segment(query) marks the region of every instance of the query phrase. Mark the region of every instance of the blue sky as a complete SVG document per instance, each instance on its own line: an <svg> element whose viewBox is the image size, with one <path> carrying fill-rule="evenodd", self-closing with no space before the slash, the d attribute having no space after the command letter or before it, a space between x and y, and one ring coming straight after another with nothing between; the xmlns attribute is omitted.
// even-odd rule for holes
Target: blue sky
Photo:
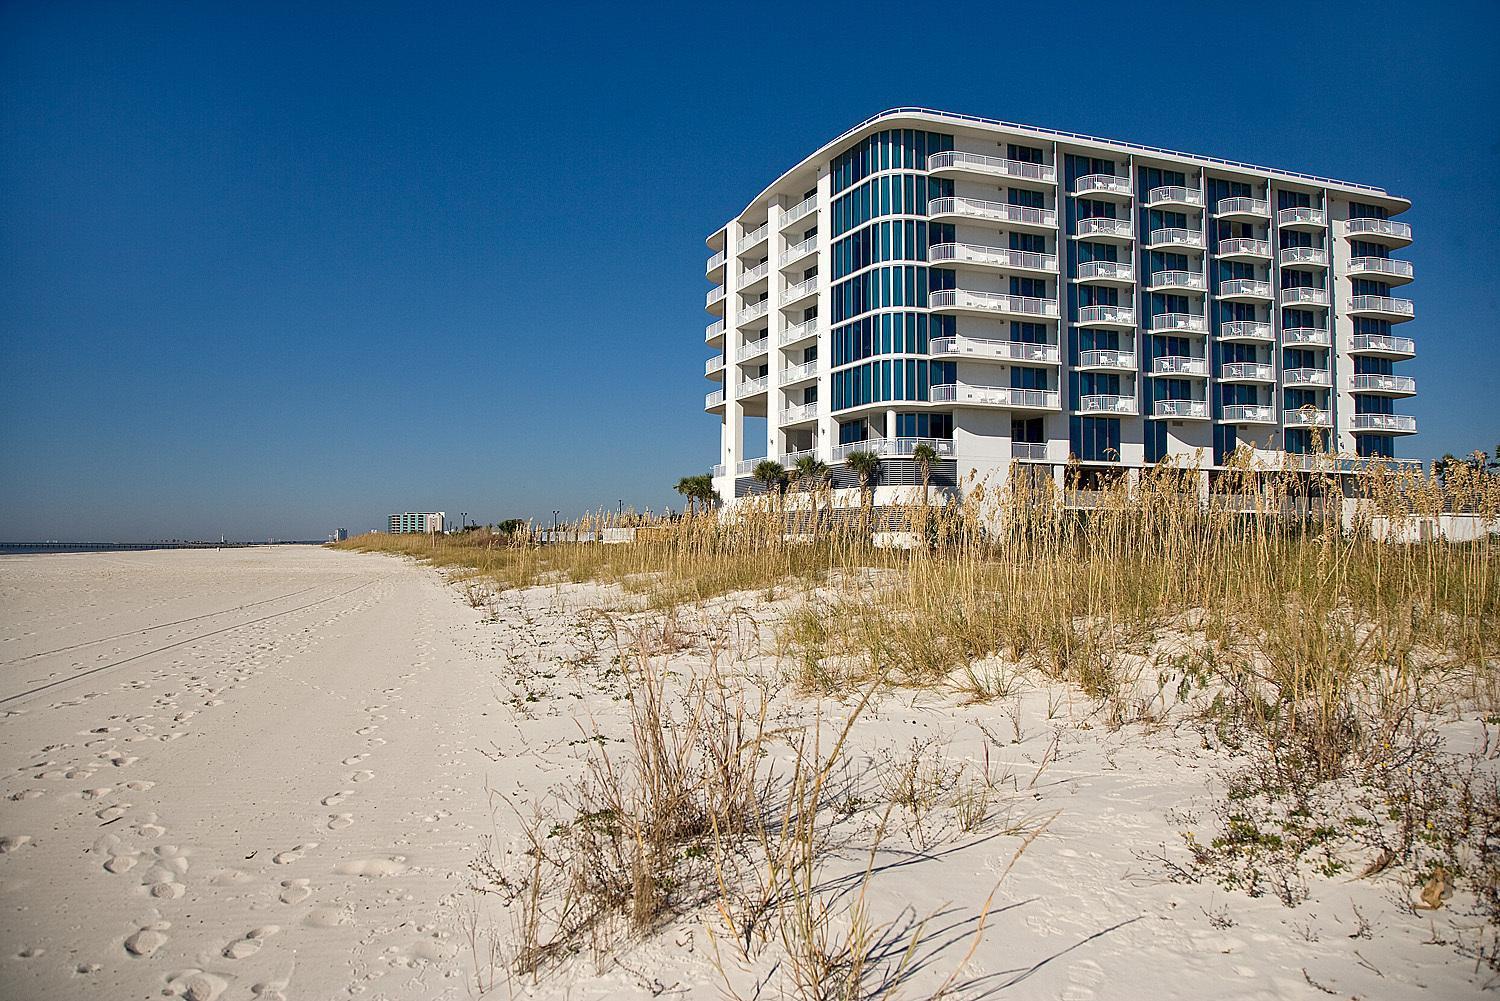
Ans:
<svg viewBox="0 0 1500 1001"><path fill-rule="evenodd" d="M1416 320L1401 330L1417 338L1415 414L1423 433L1400 444L1408 456L1493 448L1499 438L1492 206L1500 192L1500 89L1493 4L1294 4L1231 8L1120 4L724 5L327 6L8 3L0 8L0 535L7 538L320 537L335 526L368 529L391 510L439 508L484 519L675 503L672 483L717 461L717 419L703 413L703 238L783 170L850 125L888 106L921 105L1160 145L1381 185L1413 200Z"/></svg>

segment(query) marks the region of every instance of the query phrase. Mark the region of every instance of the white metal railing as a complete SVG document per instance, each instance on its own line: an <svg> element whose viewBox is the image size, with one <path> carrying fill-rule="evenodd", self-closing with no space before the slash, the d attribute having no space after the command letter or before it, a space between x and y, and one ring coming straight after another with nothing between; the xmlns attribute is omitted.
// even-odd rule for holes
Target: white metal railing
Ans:
<svg viewBox="0 0 1500 1001"><path fill-rule="evenodd" d="M1046 299L964 289L932 291L929 295L929 307L933 309L958 308L1054 318L1058 316L1058 300Z"/></svg>
<svg viewBox="0 0 1500 1001"><path fill-rule="evenodd" d="M1097 216L1078 220L1076 227L1076 235L1080 237L1099 236L1107 236L1133 238L1133 228L1130 220L1103 216Z"/></svg>
<svg viewBox="0 0 1500 1001"><path fill-rule="evenodd" d="M1220 283L1218 294L1222 297L1237 296L1249 296L1267 299L1273 298L1270 282L1253 279L1230 279Z"/></svg>
<svg viewBox="0 0 1500 1001"><path fill-rule="evenodd" d="M1245 381L1274 382L1274 368L1269 364L1254 362L1228 362L1221 364L1219 376L1221 380L1232 381Z"/></svg>
<svg viewBox="0 0 1500 1001"><path fill-rule="evenodd" d="M816 359L782 369L781 383L785 385L817 377L818 364Z"/></svg>
<svg viewBox="0 0 1500 1001"><path fill-rule="evenodd" d="M769 222L762 224L756 229L742 236L737 245L737 252L742 252L765 240L769 233Z"/></svg>
<svg viewBox="0 0 1500 1001"><path fill-rule="evenodd" d="M1156 314L1152 316L1151 330L1168 330L1207 333L1207 318L1203 315L1188 313L1169 312Z"/></svg>
<svg viewBox="0 0 1500 1001"><path fill-rule="evenodd" d="M1013 441L1011 445L1011 454L1013 459L1045 460L1047 456L1047 443L1017 442Z"/></svg>
<svg viewBox="0 0 1500 1001"><path fill-rule="evenodd" d="M1283 344L1293 346L1307 346L1328 347L1331 343L1329 332L1327 328L1319 327L1288 327L1283 330Z"/></svg>
<svg viewBox="0 0 1500 1001"><path fill-rule="evenodd" d="M1271 249L1268 241L1252 238L1238 237L1240 238L1223 239L1218 242L1217 252L1219 256L1242 256L1271 257Z"/></svg>
<svg viewBox="0 0 1500 1001"><path fill-rule="evenodd" d="M1052 227L1056 227L1057 215L1054 209L1025 206L960 196L936 198L929 201L928 216L954 215L1006 222Z"/></svg>
<svg viewBox="0 0 1500 1001"><path fill-rule="evenodd" d="M784 213L781 223L783 227L790 225L806 217L817 209L817 194L809 196L802 201L791 207Z"/></svg>
<svg viewBox="0 0 1500 1001"><path fill-rule="evenodd" d="M1412 231L1410 224L1394 220L1369 217L1364 218L1352 218L1347 221L1347 233L1351 236L1382 236L1404 241L1411 241Z"/></svg>
<svg viewBox="0 0 1500 1001"><path fill-rule="evenodd" d="M705 301L706 307L710 307L720 302L725 298L726 292L725 286L721 284L714 287L707 291Z"/></svg>
<svg viewBox="0 0 1500 1001"><path fill-rule="evenodd" d="M1208 372L1206 357L1175 355L1154 357L1151 370L1153 375L1185 375L1206 377Z"/></svg>
<svg viewBox="0 0 1500 1001"><path fill-rule="evenodd" d="M789 245L782 262L783 266L801 258L817 250L818 239L816 235L794 245Z"/></svg>
<svg viewBox="0 0 1500 1001"><path fill-rule="evenodd" d="M736 475L743 475L752 473L756 466L762 462L766 461L766 457L758 457L739 461L736 465Z"/></svg>
<svg viewBox="0 0 1500 1001"><path fill-rule="evenodd" d="M808 403L787 408L781 410L779 416L779 423L783 424L794 423L815 419L817 415L817 403Z"/></svg>
<svg viewBox="0 0 1500 1001"><path fill-rule="evenodd" d="M723 335L726 325L724 319L721 318L706 325L705 330L705 340L712 340Z"/></svg>
<svg viewBox="0 0 1500 1001"><path fill-rule="evenodd" d="M1265 405L1234 404L1222 407L1222 416L1224 421L1238 423L1275 423L1275 411L1273 406Z"/></svg>
<svg viewBox="0 0 1500 1001"><path fill-rule="evenodd" d="M968 169L1005 176L1054 184L1056 177L1054 165L1017 161L999 157L956 151L944 151L929 155L926 168L929 172L951 168Z"/></svg>
<svg viewBox="0 0 1500 1001"><path fill-rule="evenodd" d="M737 322L743 323L755 320L766 315L769 309L769 298L746 306L740 312Z"/></svg>
<svg viewBox="0 0 1500 1001"><path fill-rule="evenodd" d="M1203 275L1197 272L1173 270L1156 272L1152 273L1151 280L1152 289L1167 288L1177 288L1201 291L1206 290L1206 281Z"/></svg>
<svg viewBox="0 0 1500 1001"><path fill-rule="evenodd" d="M785 289L780 298L780 303L784 304L804 298L817 292L818 281L817 277L813 277Z"/></svg>
<svg viewBox="0 0 1500 1001"><path fill-rule="evenodd" d="M1311 367L1298 367L1284 370L1282 377L1283 385L1303 387L1307 386L1318 387L1331 387L1331 374L1327 369Z"/></svg>
<svg viewBox="0 0 1500 1001"><path fill-rule="evenodd" d="M1276 219L1278 226L1304 225L1313 226L1326 226L1326 213L1321 209L1302 206L1294 206L1279 210Z"/></svg>
<svg viewBox="0 0 1500 1001"><path fill-rule="evenodd" d="M1055 390L1025 389L1020 388L953 383L930 386L930 401L1036 409L1060 409L1060 393Z"/></svg>
<svg viewBox="0 0 1500 1001"><path fill-rule="evenodd" d="M794 451L783 454L778 461L785 467L789 469L793 468L804 458L814 458L816 455L816 447Z"/></svg>
<svg viewBox="0 0 1500 1001"><path fill-rule="evenodd" d="M1101 279L1121 280L1129 282L1134 280L1134 266L1129 262L1102 260L1093 260L1079 263L1077 267L1077 277L1082 280Z"/></svg>
<svg viewBox="0 0 1500 1001"><path fill-rule="evenodd" d="M768 338L763 337L755 341L744 344L736 351L736 361L741 362L768 352Z"/></svg>
<svg viewBox="0 0 1500 1001"><path fill-rule="evenodd" d="M1130 195L1132 192L1130 177L1101 173L1082 175L1076 179L1074 185L1074 193L1080 195L1103 192Z"/></svg>
<svg viewBox="0 0 1500 1001"><path fill-rule="evenodd" d="M1163 399L1155 401L1154 408L1155 416L1161 418L1206 418L1208 414L1208 404L1205 400L1182 399Z"/></svg>
<svg viewBox="0 0 1500 1001"><path fill-rule="evenodd" d="M716 406L723 404L725 400L725 391L721 389L706 394L705 399L705 409L709 409Z"/></svg>
<svg viewBox="0 0 1500 1001"><path fill-rule="evenodd" d="M724 368L725 364L725 359L721 356L716 355L707 359L705 363L705 376L710 375Z"/></svg>
<svg viewBox="0 0 1500 1001"><path fill-rule="evenodd" d="M951 439L924 437L907 437L887 438L879 437L860 442L845 443L832 447L830 456L832 463L843 463L852 453L863 452L882 457L909 457L921 444L929 447L941 458L953 457L953 443Z"/></svg>
<svg viewBox="0 0 1500 1001"><path fill-rule="evenodd" d="M928 252L928 263L958 262L989 265L1012 269L1056 272L1058 260L1055 255L1008 249L1003 247L963 243L943 243L931 245Z"/></svg>
<svg viewBox="0 0 1500 1001"><path fill-rule="evenodd" d="M1217 215L1244 215L1269 216L1269 205L1268 200L1245 196L1234 196L1220 199L1216 204L1215 210Z"/></svg>
<svg viewBox="0 0 1500 1001"><path fill-rule="evenodd" d="M1296 266L1300 265L1326 267L1328 262L1327 252L1321 248L1306 246L1292 246L1283 248L1278 252L1278 263L1283 266Z"/></svg>
<svg viewBox="0 0 1500 1001"><path fill-rule="evenodd" d="M1150 231L1148 244L1152 246L1167 246L1200 247L1204 245L1204 231L1181 227L1162 227Z"/></svg>
<svg viewBox="0 0 1500 1001"><path fill-rule="evenodd" d="M1397 278L1411 279L1413 275L1413 265L1411 261L1377 257L1357 257L1350 260L1347 270L1350 274L1359 273L1374 273Z"/></svg>
<svg viewBox="0 0 1500 1001"><path fill-rule="evenodd" d="M1082 324L1101 323L1117 325L1134 325L1136 321L1135 312L1133 306L1109 305L1094 305L1079 307L1077 323Z"/></svg>
<svg viewBox="0 0 1500 1001"><path fill-rule="evenodd" d="M1411 433L1416 432L1416 421L1414 417L1394 414L1353 414L1350 419L1351 430L1369 430Z"/></svg>
<svg viewBox="0 0 1500 1001"><path fill-rule="evenodd" d="M727 259L727 253L721 250L710 257L706 263L706 271L710 272L726 263Z"/></svg>
<svg viewBox="0 0 1500 1001"><path fill-rule="evenodd" d="M1326 289L1318 287L1286 287L1281 290L1281 303L1286 304L1300 304L1320 306L1327 306L1329 302L1329 297Z"/></svg>
<svg viewBox="0 0 1500 1001"><path fill-rule="evenodd" d="M1284 423L1288 426L1317 427L1329 427L1333 424L1330 410L1308 407L1284 411L1283 417Z"/></svg>
<svg viewBox="0 0 1500 1001"><path fill-rule="evenodd" d="M1127 351L1112 349L1096 349L1079 352L1078 368L1102 368L1122 370L1134 370L1136 366L1136 357L1133 351Z"/></svg>
<svg viewBox="0 0 1500 1001"><path fill-rule="evenodd" d="M715 464L712 468L712 476L719 477L726 475L727 471L727 466L721 463L719 464Z"/></svg>
<svg viewBox="0 0 1500 1001"><path fill-rule="evenodd" d="M778 338L778 346L785 346L816 335L817 329L817 320L814 318L789 326L782 330Z"/></svg>
<svg viewBox="0 0 1500 1001"><path fill-rule="evenodd" d="M1080 411L1084 413L1110 413L1134 415L1138 412L1137 399L1133 396L1106 394L1092 394L1080 397Z"/></svg>
<svg viewBox="0 0 1500 1001"><path fill-rule="evenodd" d="M1352 350L1356 351L1389 353L1410 355L1416 352L1413 338L1379 334L1354 334L1352 340Z"/></svg>
<svg viewBox="0 0 1500 1001"><path fill-rule="evenodd" d="M769 383L769 376L761 376L757 378L744 380L739 385L736 392L737 397L747 397L757 395L767 391Z"/></svg>
<svg viewBox="0 0 1500 1001"><path fill-rule="evenodd" d="M1245 339L1268 340L1273 339L1273 329L1269 322L1255 320L1234 320L1223 322L1220 329L1220 337L1228 339Z"/></svg>
<svg viewBox="0 0 1500 1001"><path fill-rule="evenodd" d="M1061 358L1058 345L1050 343L978 338L960 335L946 337L934 338L929 342L929 354L934 356L945 355L964 355L1018 361L1058 364Z"/></svg>
<svg viewBox="0 0 1500 1001"><path fill-rule="evenodd" d="M759 279L765 277L769 272L769 260L746 270L742 273L736 286L737 289L742 289Z"/></svg>
<svg viewBox="0 0 1500 1001"><path fill-rule="evenodd" d="M1374 312L1409 318L1414 316L1414 303L1407 299L1373 295L1358 295L1350 298L1348 304L1351 312Z"/></svg>
<svg viewBox="0 0 1500 1001"><path fill-rule="evenodd" d="M1204 197L1200 190L1179 185L1164 185L1150 189L1147 196L1147 205L1162 204L1181 204L1199 207L1204 206Z"/></svg>
<svg viewBox="0 0 1500 1001"><path fill-rule="evenodd" d="M1380 374L1356 374L1351 377L1351 389L1356 392L1369 391L1411 394L1416 392L1416 380L1412 377Z"/></svg>

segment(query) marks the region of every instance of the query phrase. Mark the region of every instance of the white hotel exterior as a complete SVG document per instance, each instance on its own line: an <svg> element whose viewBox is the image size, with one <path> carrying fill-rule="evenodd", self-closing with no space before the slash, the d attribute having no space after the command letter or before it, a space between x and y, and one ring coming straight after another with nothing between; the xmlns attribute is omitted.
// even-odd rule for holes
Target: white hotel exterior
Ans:
<svg viewBox="0 0 1500 1001"><path fill-rule="evenodd" d="M1394 456L1397 439L1417 429L1399 405L1416 390L1398 364L1414 354L1413 340L1396 332L1415 310L1397 291L1413 277L1411 264L1392 255L1411 242L1410 226L1393 218L1410 204L1379 188L1131 144L922 109L902 108L879 114L835 139L780 177L708 239L708 379L721 384L704 402L724 422L715 485L726 500L758 489L749 472L768 455L788 466L810 454L833 466L836 486L853 485L841 460L854 449L884 456L884 485L915 483L908 455L923 440L940 454L933 483L1004 479L1013 461L1047 467L1058 477L1071 456L1086 476L1114 476L1175 456L1214 471L1241 444L1269 464L1322 449L1356 459Z"/></svg>

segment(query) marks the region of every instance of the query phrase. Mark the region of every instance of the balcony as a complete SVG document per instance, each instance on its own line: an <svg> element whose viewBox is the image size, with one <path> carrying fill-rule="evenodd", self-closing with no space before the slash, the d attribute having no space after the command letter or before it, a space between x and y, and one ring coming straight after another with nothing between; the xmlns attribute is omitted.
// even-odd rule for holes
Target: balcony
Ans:
<svg viewBox="0 0 1500 1001"><path fill-rule="evenodd" d="M1132 263L1124 261L1092 260L1081 262L1077 265L1076 280L1106 284L1134 285L1134 269Z"/></svg>
<svg viewBox="0 0 1500 1001"><path fill-rule="evenodd" d="M766 278L769 273L770 263L766 261L743 271L736 284L736 289L741 291L749 287L758 281Z"/></svg>
<svg viewBox="0 0 1500 1001"><path fill-rule="evenodd" d="M1223 382L1236 383L1275 383L1274 368L1269 364L1250 362L1229 362L1220 364L1219 380Z"/></svg>
<svg viewBox="0 0 1500 1001"><path fill-rule="evenodd" d="M816 458L816 448L809 448L785 453L779 457L777 461L785 468L789 470L794 469L803 458Z"/></svg>
<svg viewBox="0 0 1500 1001"><path fill-rule="evenodd" d="M1350 390L1357 393L1396 397L1406 397L1416 394L1416 384L1414 378L1403 376L1376 374L1353 374L1351 378Z"/></svg>
<svg viewBox="0 0 1500 1001"><path fill-rule="evenodd" d="M813 402L786 408L780 411L778 423L783 426L815 421L817 417L817 403Z"/></svg>
<svg viewBox="0 0 1500 1001"><path fill-rule="evenodd" d="M1163 292L1178 291L1202 292L1206 291L1206 280L1203 274L1198 271L1159 271L1151 274L1150 290Z"/></svg>
<svg viewBox="0 0 1500 1001"><path fill-rule="evenodd" d="M1286 346L1317 347L1326 348L1332 345L1328 328L1318 327L1289 327L1282 330L1282 343Z"/></svg>
<svg viewBox="0 0 1500 1001"><path fill-rule="evenodd" d="M779 347L788 347L817 337L817 320L815 318L784 328L778 336L777 342Z"/></svg>
<svg viewBox="0 0 1500 1001"><path fill-rule="evenodd" d="M767 354L769 347L769 338L763 337L757 340L742 345L736 352L736 362L743 362Z"/></svg>
<svg viewBox="0 0 1500 1001"><path fill-rule="evenodd" d="M887 438L882 437L838 445L832 448L830 459L835 464L844 462L851 453L865 452L882 457L910 457L919 446L924 445L931 449L941 458L950 458L954 455L952 439L921 437L907 437Z"/></svg>
<svg viewBox="0 0 1500 1001"><path fill-rule="evenodd" d="M1092 305L1079 307L1076 323L1080 326L1091 327L1103 326L1108 327L1123 327L1132 328L1136 326L1136 317L1134 307L1118 305Z"/></svg>
<svg viewBox="0 0 1500 1001"><path fill-rule="evenodd" d="M1272 301L1272 285L1267 281L1252 279L1231 279L1220 282L1218 298L1231 301Z"/></svg>
<svg viewBox="0 0 1500 1001"><path fill-rule="evenodd" d="M1152 208L1163 207L1183 207L1200 209L1204 207L1204 195L1199 189L1176 185L1165 185L1150 189L1146 198L1147 206Z"/></svg>
<svg viewBox="0 0 1500 1001"><path fill-rule="evenodd" d="M765 394L769 387L769 376L761 376L756 378L744 380L740 383L736 391L737 399L748 399Z"/></svg>
<svg viewBox="0 0 1500 1001"><path fill-rule="evenodd" d="M990 268L1028 272L1056 273L1059 259L1054 255L1022 251L987 245L962 243L946 243L929 246L928 261L933 264L967 265L982 269Z"/></svg>
<svg viewBox="0 0 1500 1001"><path fill-rule="evenodd" d="M1221 199L1215 205L1215 213L1217 217L1225 219L1254 220L1269 218L1269 205L1268 200L1245 196L1234 196Z"/></svg>
<svg viewBox="0 0 1500 1001"><path fill-rule="evenodd" d="M705 377L721 382L724 377L725 358L721 355L716 355L705 360Z"/></svg>
<svg viewBox="0 0 1500 1001"><path fill-rule="evenodd" d="M1103 239L1124 242L1133 241L1133 229L1131 220L1101 216L1078 219L1074 238Z"/></svg>
<svg viewBox="0 0 1500 1001"><path fill-rule="evenodd" d="M1283 247L1279 252L1277 258L1279 265L1285 267L1315 267L1326 268L1328 264L1328 255L1326 250L1316 247L1302 246Z"/></svg>
<svg viewBox="0 0 1500 1001"><path fill-rule="evenodd" d="M743 325L762 318L767 314L769 307L769 300L767 299L744 306L739 313L737 320L737 325Z"/></svg>
<svg viewBox="0 0 1500 1001"><path fill-rule="evenodd" d="M1286 427L1332 428L1332 416L1329 410L1308 406L1293 410L1286 410L1283 414L1283 422Z"/></svg>
<svg viewBox="0 0 1500 1001"><path fill-rule="evenodd" d="M1222 406L1221 422L1239 424L1276 424L1275 407L1270 405L1254 405L1237 404Z"/></svg>
<svg viewBox="0 0 1500 1001"><path fill-rule="evenodd" d="M1011 455L1014 460L1046 460L1048 445L1043 442L1022 442L1012 441L1011 448Z"/></svg>
<svg viewBox="0 0 1500 1001"><path fill-rule="evenodd" d="M1013 361L1034 364L1059 364L1060 354L1058 345L1050 343L977 338L959 335L931 339L928 353L933 357L969 358L978 360Z"/></svg>
<svg viewBox="0 0 1500 1001"><path fill-rule="evenodd" d="M1102 394L1083 395L1079 401L1079 413L1088 414L1135 415L1138 411L1137 399L1133 396Z"/></svg>
<svg viewBox="0 0 1500 1001"><path fill-rule="evenodd" d="M1077 368L1081 370L1120 371L1136 371L1137 361L1135 352L1113 349L1097 349L1079 352Z"/></svg>
<svg viewBox="0 0 1500 1001"><path fill-rule="evenodd" d="M1058 300L1026 297L1005 294L962 289L932 291L929 295L929 308L934 311L953 312L971 312L989 315L995 314L1028 317L1058 318Z"/></svg>
<svg viewBox="0 0 1500 1001"><path fill-rule="evenodd" d="M1151 331L1174 331L1201 334L1206 334L1208 330L1207 318L1202 315L1186 313L1162 313L1151 316Z"/></svg>
<svg viewBox="0 0 1500 1001"><path fill-rule="evenodd" d="M953 174L971 174L989 177L1003 177L1049 184L1054 184L1056 180L1055 166L1051 165L1017 161L999 157L956 151L944 151L929 155L926 168L928 172L943 176Z"/></svg>
<svg viewBox="0 0 1500 1001"><path fill-rule="evenodd" d="M1371 218L1351 218L1346 222L1346 232L1349 237L1371 242L1378 242L1393 246L1405 246L1412 241L1412 230L1410 224L1389 219Z"/></svg>
<svg viewBox="0 0 1500 1001"><path fill-rule="evenodd" d="M789 287L782 292L779 299L779 306L785 307L802 301L816 295L818 290L818 278L814 276Z"/></svg>
<svg viewBox="0 0 1500 1001"><path fill-rule="evenodd" d="M786 386L815 379L818 373L818 365L817 358L809 361L783 369L780 382L781 386Z"/></svg>
<svg viewBox="0 0 1500 1001"><path fill-rule="evenodd" d="M1410 338L1379 334L1353 334L1350 352L1381 357L1408 358L1415 354L1414 340Z"/></svg>
<svg viewBox="0 0 1500 1001"><path fill-rule="evenodd" d="M1223 342L1242 343L1274 342L1274 330L1269 322L1254 320L1232 320L1221 322L1219 338Z"/></svg>
<svg viewBox="0 0 1500 1001"><path fill-rule="evenodd" d="M1326 288L1316 287L1287 287L1280 290L1280 301L1283 306L1291 306L1295 305L1325 307L1329 306L1329 296Z"/></svg>
<svg viewBox="0 0 1500 1001"><path fill-rule="evenodd" d="M1270 243L1265 240L1240 237L1239 238L1221 239L1217 245L1216 253L1219 258L1229 260L1269 259L1272 255Z"/></svg>
<svg viewBox="0 0 1500 1001"><path fill-rule="evenodd" d="M726 289L723 284L719 284L707 291L705 301L705 308L711 311L717 311L722 312L723 306L726 295Z"/></svg>
<svg viewBox="0 0 1500 1001"><path fill-rule="evenodd" d="M721 250L710 257L706 263L706 277L711 280L718 281L722 278L722 271L727 261L727 254Z"/></svg>
<svg viewBox="0 0 1500 1001"><path fill-rule="evenodd" d="M737 253L743 253L766 241L769 235L769 223L763 223L756 229L744 235L737 243Z"/></svg>
<svg viewBox="0 0 1500 1001"><path fill-rule="evenodd" d="M1041 229L1056 229L1057 215L1054 209L1025 206L965 197L946 197L929 200L928 217L935 219L947 218L980 220Z"/></svg>
<svg viewBox="0 0 1500 1001"><path fill-rule="evenodd" d="M1386 434L1413 434L1417 432L1415 417L1392 414L1355 414L1350 417L1350 430L1356 433L1372 432Z"/></svg>
<svg viewBox="0 0 1500 1001"><path fill-rule="evenodd" d="M1060 410L1060 394L1055 390L1027 389L954 383L934 385L930 387L929 399L935 403L950 403L968 406L984 406L1023 410Z"/></svg>
<svg viewBox="0 0 1500 1001"><path fill-rule="evenodd" d="M1202 249L1204 245L1204 233L1200 230L1178 227L1167 227L1150 230L1146 246L1150 249L1180 248L1185 249Z"/></svg>
<svg viewBox="0 0 1500 1001"><path fill-rule="evenodd" d="M1287 388L1331 388L1331 374L1327 369L1311 367L1298 367L1284 370L1282 374L1282 385Z"/></svg>
<svg viewBox="0 0 1500 1001"><path fill-rule="evenodd" d="M721 408L725 405L725 391L721 389L706 394L705 399L705 410L710 412Z"/></svg>
<svg viewBox="0 0 1500 1001"><path fill-rule="evenodd" d="M1203 357L1178 355L1158 356L1153 359L1150 374L1156 376L1193 377L1206 378L1208 374L1207 358Z"/></svg>
<svg viewBox="0 0 1500 1001"><path fill-rule="evenodd" d="M817 211L818 204L816 193L786 210L782 217L781 226L784 228L804 219Z"/></svg>
<svg viewBox="0 0 1500 1001"><path fill-rule="evenodd" d="M1349 261L1346 272L1351 277L1372 277L1390 284L1404 284L1413 280L1413 264L1409 261L1378 257L1356 257Z"/></svg>
<svg viewBox="0 0 1500 1001"><path fill-rule="evenodd" d="M705 329L705 341L711 346L719 346L722 342L725 331L725 322L722 318L714 321L708 324Z"/></svg>
<svg viewBox="0 0 1500 1001"><path fill-rule="evenodd" d="M1326 227L1327 221L1326 213L1321 209L1309 207L1295 206L1282 209L1276 215L1277 226L1281 228L1302 229L1322 229Z"/></svg>
<svg viewBox="0 0 1500 1001"><path fill-rule="evenodd" d="M1130 197L1133 192L1130 177L1110 174L1097 173L1078 177L1074 183L1073 195L1081 197L1102 195Z"/></svg>
<svg viewBox="0 0 1500 1001"><path fill-rule="evenodd" d="M1209 419L1209 409L1207 401L1203 400L1181 399L1164 399L1155 401L1153 409L1153 417L1168 419Z"/></svg>
<svg viewBox="0 0 1500 1001"><path fill-rule="evenodd" d="M781 266L785 267L795 263L817 251L818 237L814 235L796 244L789 244L781 262Z"/></svg>
<svg viewBox="0 0 1500 1001"><path fill-rule="evenodd" d="M1411 300L1377 295L1359 295L1351 297L1348 301L1349 313L1353 316L1369 317L1397 322L1408 320L1414 318L1414 304Z"/></svg>

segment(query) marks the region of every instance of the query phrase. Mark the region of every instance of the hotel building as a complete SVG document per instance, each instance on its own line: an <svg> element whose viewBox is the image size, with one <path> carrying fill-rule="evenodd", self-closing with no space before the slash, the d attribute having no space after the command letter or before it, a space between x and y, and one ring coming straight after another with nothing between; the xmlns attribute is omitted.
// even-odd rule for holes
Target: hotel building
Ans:
<svg viewBox="0 0 1500 1001"><path fill-rule="evenodd" d="M420 533L443 533L445 523L445 512L405 512L391 514L388 518L388 531L393 534Z"/></svg>
<svg viewBox="0 0 1500 1001"><path fill-rule="evenodd" d="M1393 255L1411 242L1410 225L1395 219L1410 203L1376 187L1139 145L923 109L902 108L877 115L830 142L781 176L707 239L708 380L721 384L704 402L723 422L715 486L725 499L759 491L750 471L768 456L789 467L808 454L829 464L837 487L854 485L842 459L856 449L882 455L884 486L916 483L911 450L925 442L938 453L932 483L954 485L972 474L997 484L1015 462L1048 468L1059 480L1070 458L1087 477L1110 478L1174 457L1216 471L1239 446L1254 448L1259 463L1306 463L1316 449L1338 454L1345 469L1395 455L1398 439L1417 430L1400 404L1415 393L1415 381L1398 369L1416 350L1398 326L1414 317L1413 301L1397 294L1413 277L1412 264Z"/></svg>

